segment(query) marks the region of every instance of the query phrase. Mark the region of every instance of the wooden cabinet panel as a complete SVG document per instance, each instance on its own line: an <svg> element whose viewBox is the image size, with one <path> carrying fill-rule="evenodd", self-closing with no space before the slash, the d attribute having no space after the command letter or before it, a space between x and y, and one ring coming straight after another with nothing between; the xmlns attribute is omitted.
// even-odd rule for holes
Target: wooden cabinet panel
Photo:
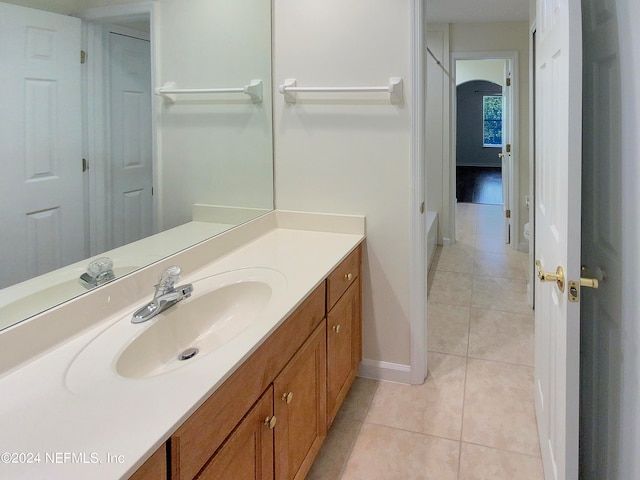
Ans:
<svg viewBox="0 0 640 480"><path fill-rule="evenodd" d="M322 283L242 365L185 422L170 439L171 465L171 479L176 480L192 480L247 412L319 324L323 321L325 310L325 287Z"/></svg>
<svg viewBox="0 0 640 480"><path fill-rule="evenodd" d="M327 315L327 425L330 426L352 383L355 378L361 357L361 307L360 278L356 280Z"/></svg>
<svg viewBox="0 0 640 480"><path fill-rule="evenodd" d="M197 477L197 480L219 480L223 479L244 480L274 480L274 429L264 421L273 416L273 387L270 387L228 438ZM277 428L277 417L275 425Z"/></svg>
<svg viewBox="0 0 640 480"><path fill-rule="evenodd" d="M358 246L341 264L337 266L331 274L327 278L327 311L329 311L352 283L360 276L361 254L361 246Z"/></svg>
<svg viewBox="0 0 640 480"><path fill-rule="evenodd" d="M326 325L324 321L305 343L274 381L275 403L274 409L278 422L275 431L276 468L276 480L304 479L326 435Z"/></svg>
<svg viewBox="0 0 640 480"><path fill-rule="evenodd" d="M166 443L163 443L147 461L128 479L131 480L167 480L167 450Z"/></svg>

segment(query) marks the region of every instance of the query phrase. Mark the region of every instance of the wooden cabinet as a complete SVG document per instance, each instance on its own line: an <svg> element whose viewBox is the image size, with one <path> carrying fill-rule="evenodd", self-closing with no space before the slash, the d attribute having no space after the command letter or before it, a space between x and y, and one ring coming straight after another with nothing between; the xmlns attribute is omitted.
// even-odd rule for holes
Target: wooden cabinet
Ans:
<svg viewBox="0 0 640 480"><path fill-rule="evenodd" d="M361 357L361 284L360 278L361 248L357 247L243 363L173 434L167 444L171 480L214 480L222 479L245 480L303 480L311 466L333 420L355 377ZM167 464L163 450L149 460L132 479L166 478ZM154 471L164 471L164 475L136 477L153 458Z"/></svg>
<svg viewBox="0 0 640 480"><path fill-rule="evenodd" d="M162 444L155 452L128 480L167 480L167 449L166 444Z"/></svg>
<svg viewBox="0 0 640 480"><path fill-rule="evenodd" d="M227 439L198 476L198 480L218 480L222 479L245 480L272 480L274 476L274 429L278 422L273 420L273 388L269 387L258 401Z"/></svg>
<svg viewBox="0 0 640 480"><path fill-rule="evenodd" d="M170 438L171 480L191 480L196 477L207 461L218 449L227 437L309 337L323 321L325 313L325 285L321 284L303 302L278 328L185 422Z"/></svg>
<svg viewBox="0 0 640 480"><path fill-rule="evenodd" d="M275 401L275 413L278 423L275 433L276 463L276 480L304 479L326 435L326 327L324 321L301 348L274 381Z"/></svg>
<svg viewBox="0 0 640 480"><path fill-rule="evenodd" d="M337 302L327 315L327 426L331 425L339 409L355 378L361 358L361 304L360 281L358 277Z"/></svg>

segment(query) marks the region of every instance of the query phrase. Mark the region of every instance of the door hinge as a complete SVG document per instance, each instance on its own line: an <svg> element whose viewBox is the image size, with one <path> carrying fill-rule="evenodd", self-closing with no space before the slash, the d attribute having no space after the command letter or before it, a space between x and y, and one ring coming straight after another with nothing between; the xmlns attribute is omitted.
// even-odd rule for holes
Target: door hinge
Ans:
<svg viewBox="0 0 640 480"><path fill-rule="evenodd" d="M154 193L154 189L155 188L151 187L151 194L153 197Z"/></svg>
<svg viewBox="0 0 640 480"><path fill-rule="evenodd" d="M511 77L507 77L506 80L506 85L507 87L511 86Z"/></svg>
<svg viewBox="0 0 640 480"><path fill-rule="evenodd" d="M80 62L81 64L85 64L86 62L86 58L87 56L86 51L82 50L81 49L80 56Z"/></svg>
<svg viewBox="0 0 640 480"><path fill-rule="evenodd" d="M89 166L88 162L84 157L82 160L82 172L86 172L89 168Z"/></svg>
<svg viewBox="0 0 640 480"><path fill-rule="evenodd" d="M508 208L505 212L506 219L507 218L511 218L511 210L509 209Z"/></svg>
<svg viewBox="0 0 640 480"><path fill-rule="evenodd" d="M510 153L511 151L511 144L506 144L506 152Z"/></svg>
<svg viewBox="0 0 640 480"><path fill-rule="evenodd" d="M422 202L420 205L420 209L419 209L421 214L423 214L425 210L425 202Z"/></svg>

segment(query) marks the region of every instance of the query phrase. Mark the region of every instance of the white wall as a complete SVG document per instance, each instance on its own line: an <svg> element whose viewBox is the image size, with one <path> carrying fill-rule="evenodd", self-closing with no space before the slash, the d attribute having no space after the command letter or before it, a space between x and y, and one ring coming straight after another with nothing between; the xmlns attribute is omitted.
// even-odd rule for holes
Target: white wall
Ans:
<svg viewBox="0 0 640 480"><path fill-rule="evenodd" d="M190 0L187 5L182 0L158 0L158 65L156 83L175 82L178 88L241 87L256 79L262 79L265 94L263 103L252 104L246 95L224 94L192 97L181 96L175 105L166 105L160 98L160 191L162 202L163 229L190 220L192 203L271 208L273 203L272 127L271 120L271 11L269 3L263 0L241 1Z"/></svg>
<svg viewBox="0 0 640 480"><path fill-rule="evenodd" d="M521 240L524 224L528 221L529 215L525 202L525 197L529 191L529 26L528 22L506 22L502 23L480 23L450 24L450 44L451 52L517 51L519 56L518 60L519 64L519 145L517 152L519 163L519 221L515 239L516 247Z"/></svg>
<svg viewBox="0 0 640 480"><path fill-rule="evenodd" d="M405 103L400 106L391 105L386 94L299 94L299 103L287 106L280 94L275 94L274 107L276 206L281 209L360 214L366 215L367 237L363 261L363 346L365 363L389 362L406 366L410 364L409 287L410 252L411 134L411 102L412 96L410 52L411 0L324 0L274 0L274 80L277 86L287 78L296 78L300 86L325 85L385 85L393 75L404 78Z"/></svg>
<svg viewBox="0 0 640 480"><path fill-rule="evenodd" d="M500 85L504 85L504 72L505 60L490 60L458 60L456 66L456 86L466 82L474 80L486 80Z"/></svg>
<svg viewBox="0 0 640 480"><path fill-rule="evenodd" d="M4 2L21 6L63 14L68 14L82 8L82 0L56 0L55 2L51 0L3 0Z"/></svg>
<svg viewBox="0 0 640 480"><path fill-rule="evenodd" d="M623 332L621 357L623 361L622 384L617 398L621 399L619 444L621 448L618 458L619 464L611 471L616 471L620 479L640 478L640 413L638 409L640 402L640 295L640 282L637 277L640 270L640 187L640 122L640 31L637 26L637 21L640 17L640 3L636 0L615 0L618 21L621 75L621 96L623 100L621 130L623 159L622 168L622 205L623 259L622 284L626 287L621 291L622 305L621 332Z"/></svg>

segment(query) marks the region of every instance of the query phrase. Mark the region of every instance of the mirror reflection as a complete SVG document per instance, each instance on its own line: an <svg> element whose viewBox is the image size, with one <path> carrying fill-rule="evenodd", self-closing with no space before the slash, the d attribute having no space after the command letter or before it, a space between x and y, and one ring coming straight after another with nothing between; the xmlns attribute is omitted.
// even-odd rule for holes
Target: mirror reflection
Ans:
<svg viewBox="0 0 640 480"><path fill-rule="evenodd" d="M0 81L4 88L0 140L4 172L0 179L0 218L3 224L0 245L0 330L10 325L273 209L273 178L271 104L271 6L269 0L238 2L232 0L156 1L113 6L107 0L70 0L55 3L37 0L16 0L0 4L0 59L3 65ZM170 100L155 94L156 88L169 84L178 89L226 89L223 93L178 94ZM232 90L258 81L262 84L262 100Z"/></svg>

